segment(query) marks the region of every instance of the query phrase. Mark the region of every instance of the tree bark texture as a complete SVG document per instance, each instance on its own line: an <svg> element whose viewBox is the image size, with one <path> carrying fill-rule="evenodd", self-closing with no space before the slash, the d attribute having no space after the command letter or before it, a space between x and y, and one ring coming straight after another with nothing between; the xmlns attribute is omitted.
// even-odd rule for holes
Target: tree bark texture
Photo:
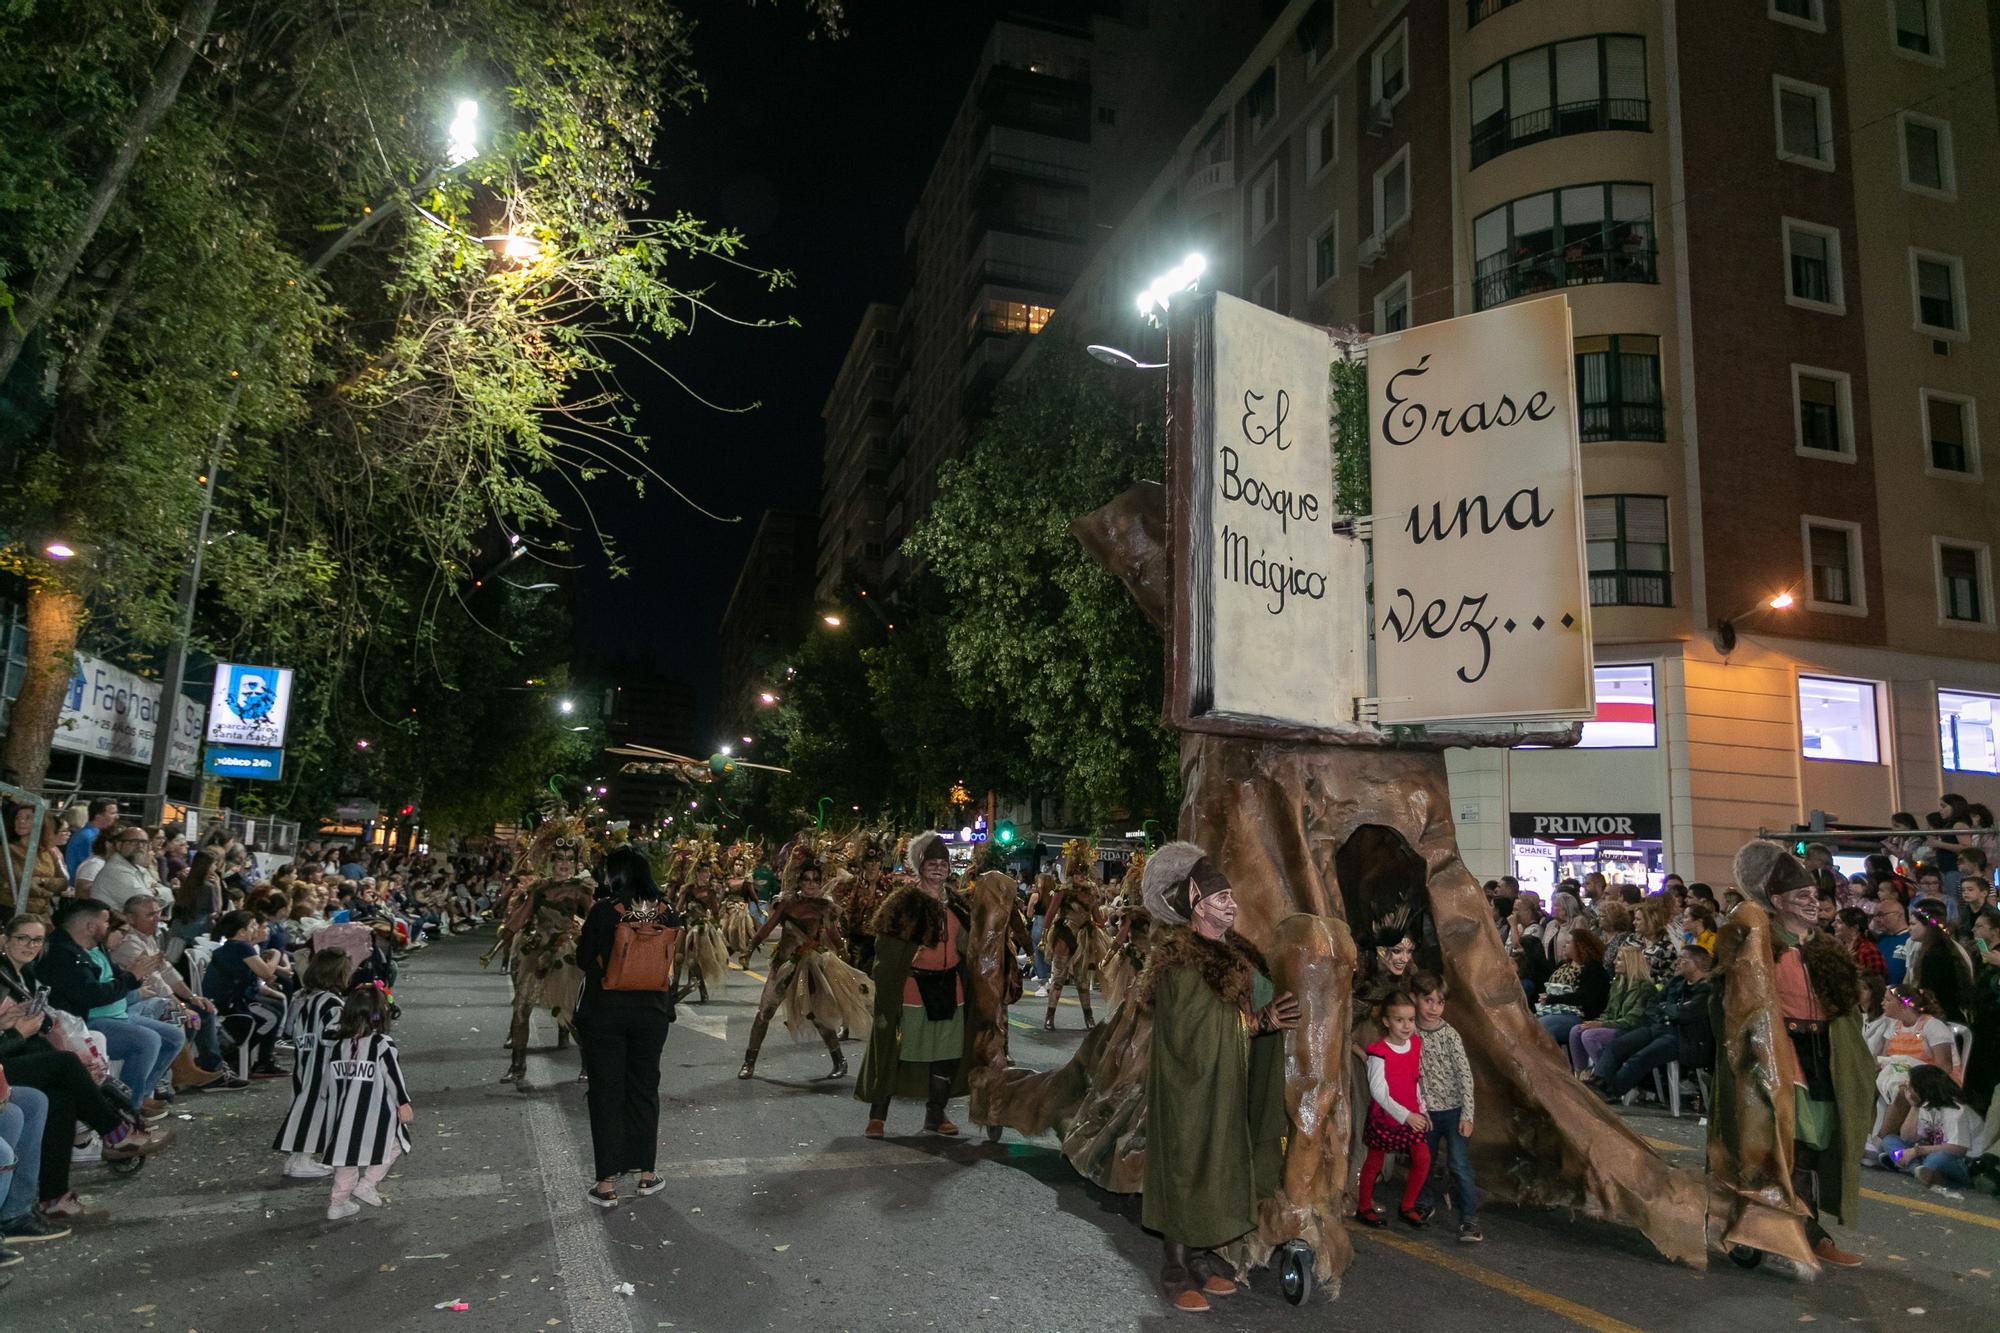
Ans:
<svg viewBox="0 0 2000 1333"><path fill-rule="evenodd" d="M84 615L82 596L63 584L44 579L30 582L27 599L25 662L21 688L9 711L4 754L0 754L0 768L11 782L34 791L40 788L49 767L51 745L74 668L75 651Z"/></svg>

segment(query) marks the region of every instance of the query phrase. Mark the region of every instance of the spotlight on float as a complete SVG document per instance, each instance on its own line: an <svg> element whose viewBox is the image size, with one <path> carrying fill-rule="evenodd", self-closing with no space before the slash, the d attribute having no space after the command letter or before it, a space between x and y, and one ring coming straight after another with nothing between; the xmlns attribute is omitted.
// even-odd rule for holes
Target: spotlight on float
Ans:
<svg viewBox="0 0 2000 1333"><path fill-rule="evenodd" d="M1179 263L1156 278L1139 295L1136 302L1140 315L1156 323L1166 312L1173 297L1196 287L1207 268L1206 257L1198 252L1191 252Z"/></svg>

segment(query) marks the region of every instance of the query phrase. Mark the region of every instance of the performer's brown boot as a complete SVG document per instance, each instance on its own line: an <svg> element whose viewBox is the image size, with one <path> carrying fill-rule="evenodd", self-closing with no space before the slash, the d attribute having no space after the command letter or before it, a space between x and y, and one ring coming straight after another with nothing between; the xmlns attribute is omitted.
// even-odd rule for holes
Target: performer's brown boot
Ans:
<svg viewBox="0 0 2000 1333"><path fill-rule="evenodd" d="M952 1079L950 1075L932 1073L929 1080L929 1095L926 1108L925 1130L945 1136L956 1136L959 1132L958 1126L946 1117L946 1108L950 1095Z"/></svg>
<svg viewBox="0 0 2000 1333"><path fill-rule="evenodd" d="M1080 1003L1085 1031L1096 1026L1087 990L1081 994Z"/></svg>
<svg viewBox="0 0 2000 1333"><path fill-rule="evenodd" d="M844 1077L849 1070L837 1036L828 1032L822 1034L832 1060L832 1069L829 1077L836 1078Z"/></svg>
<svg viewBox="0 0 2000 1333"><path fill-rule="evenodd" d="M758 1048L753 1046L746 1053L744 1061L737 1076L741 1080L746 1080L752 1077L754 1073L754 1068L758 1055Z"/></svg>
<svg viewBox="0 0 2000 1333"><path fill-rule="evenodd" d="M1052 998L1045 1016L1044 1031L1056 1031L1056 1001Z"/></svg>
<svg viewBox="0 0 2000 1333"><path fill-rule="evenodd" d="M1187 1246L1168 1240L1163 1242L1163 1263L1161 1271L1161 1285L1166 1298L1175 1309L1186 1312L1205 1312L1211 1308L1207 1299L1197 1288L1198 1280L1190 1268Z"/></svg>

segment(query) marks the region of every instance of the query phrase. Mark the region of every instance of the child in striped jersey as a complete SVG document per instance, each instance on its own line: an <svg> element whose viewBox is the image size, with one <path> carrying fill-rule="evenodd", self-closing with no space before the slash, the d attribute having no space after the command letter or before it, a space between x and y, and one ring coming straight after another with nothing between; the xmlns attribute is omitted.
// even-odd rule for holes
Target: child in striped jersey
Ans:
<svg viewBox="0 0 2000 1333"><path fill-rule="evenodd" d="M1410 985L1417 1004L1417 1032L1422 1040L1419 1080L1431 1123L1428 1135L1432 1164L1448 1161L1459 1215L1459 1241L1476 1244L1484 1238L1477 1220L1478 1198L1468 1144L1474 1128L1474 1080L1462 1039L1444 1017L1446 987L1441 977L1419 972ZM1435 1185L1427 1172L1417 1203L1417 1211L1427 1219L1435 1211Z"/></svg>
<svg viewBox="0 0 2000 1333"><path fill-rule="evenodd" d="M393 1039L389 1036L390 1004L387 989L377 981L355 989L347 998L338 1027L324 1054L329 1104L321 1157L335 1171L327 1218L335 1221L357 1214L360 1202L378 1208L383 1202L377 1187L398 1157L412 1147L408 1131L413 1115Z"/></svg>
<svg viewBox="0 0 2000 1333"><path fill-rule="evenodd" d="M313 1160L324 1134L330 1098L324 1056L344 1010L344 995L352 970L352 959L340 949L322 949L314 954L304 973L303 990L292 1007L287 1034L293 1040L295 1052L291 1106L274 1142L273 1149L287 1154L282 1174L290 1178L315 1179L332 1175L334 1169Z"/></svg>

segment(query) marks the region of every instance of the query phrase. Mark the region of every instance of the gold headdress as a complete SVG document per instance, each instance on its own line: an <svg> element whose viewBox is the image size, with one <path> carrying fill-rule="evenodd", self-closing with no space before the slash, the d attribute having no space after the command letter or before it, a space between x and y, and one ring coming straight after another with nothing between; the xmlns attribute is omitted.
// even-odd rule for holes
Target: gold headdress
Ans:
<svg viewBox="0 0 2000 1333"><path fill-rule="evenodd" d="M1068 840L1063 844L1062 853L1067 877L1072 880L1083 879L1095 882L1098 853L1094 842L1086 836Z"/></svg>

